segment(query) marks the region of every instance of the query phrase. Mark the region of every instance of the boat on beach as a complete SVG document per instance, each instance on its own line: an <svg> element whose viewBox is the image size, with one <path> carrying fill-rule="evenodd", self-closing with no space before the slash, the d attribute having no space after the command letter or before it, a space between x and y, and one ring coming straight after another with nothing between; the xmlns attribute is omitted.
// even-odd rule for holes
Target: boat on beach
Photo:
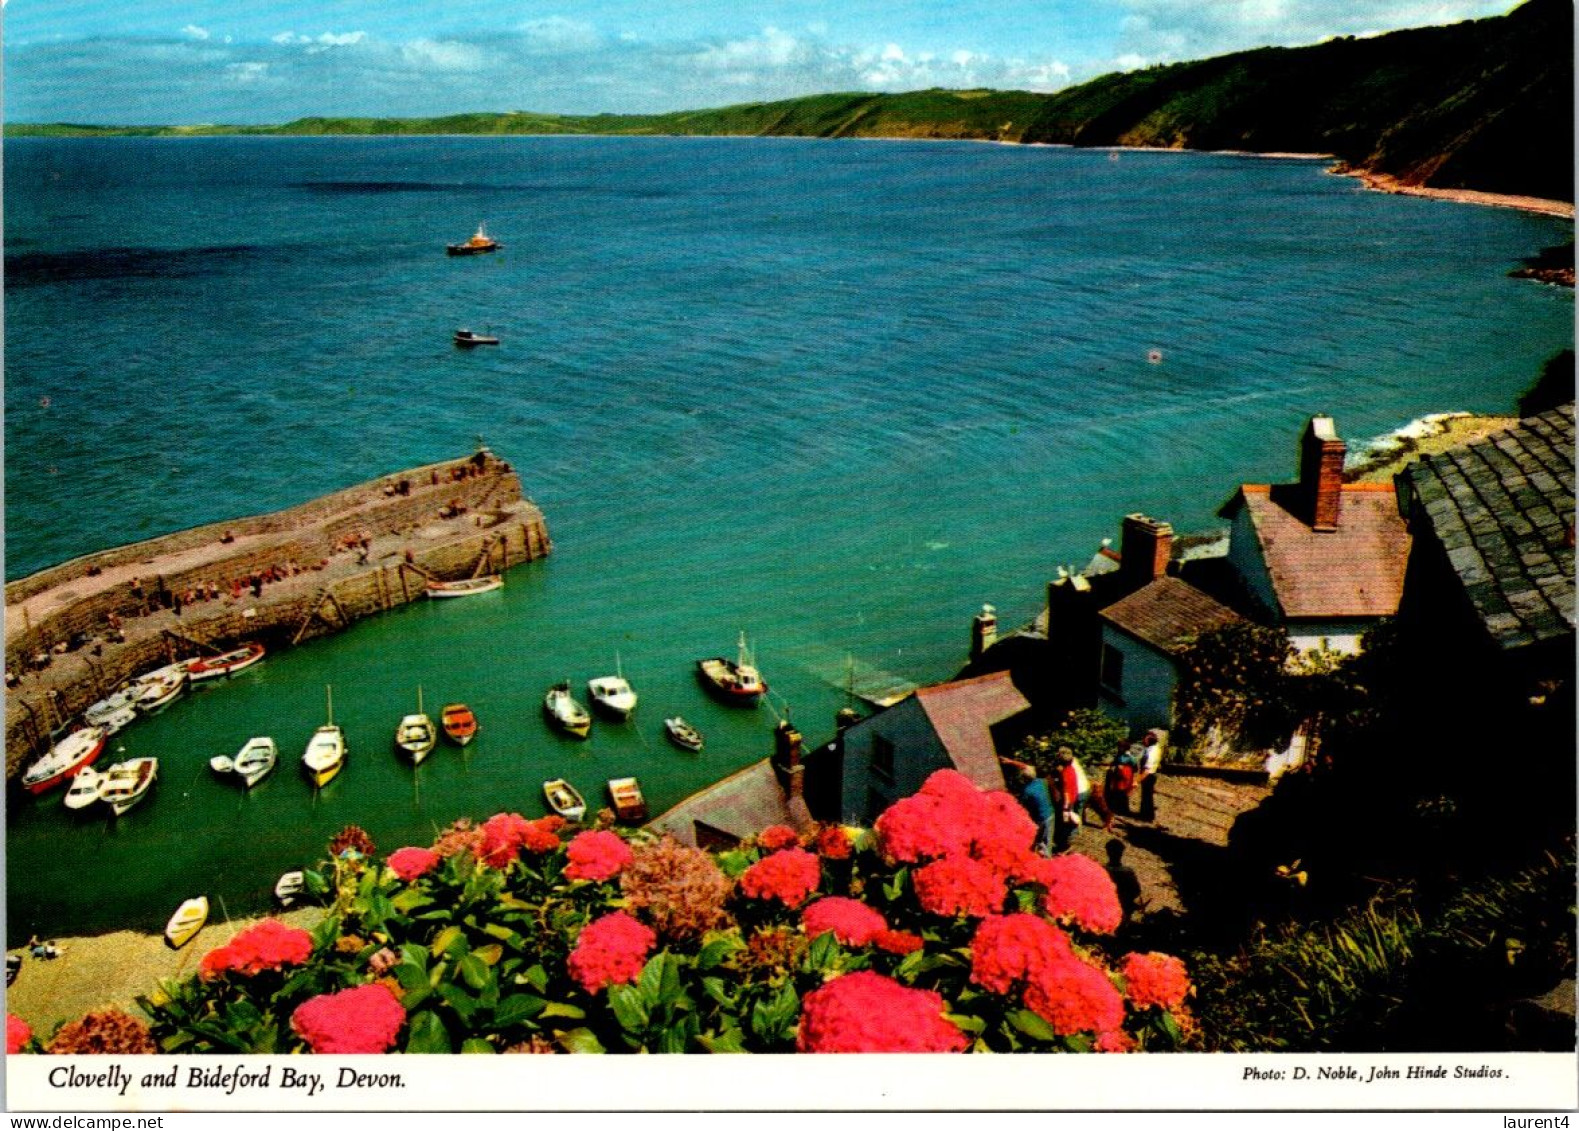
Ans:
<svg viewBox="0 0 1579 1131"><path fill-rule="evenodd" d="M394 740L396 747L409 757L413 765L420 765L436 745L437 733L431 718L423 712L421 687L418 691L418 712L404 716L397 727Z"/></svg>
<svg viewBox="0 0 1579 1131"><path fill-rule="evenodd" d="M490 253L498 250L503 246L486 234L484 226L480 223L476 233L463 243L446 245L447 254L451 256L466 256Z"/></svg>
<svg viewBox="0 0 1579 1131"><path fill-rule="evenodd" d="M105 770L99 788L99 799L108 805L113 815L118 817L129 810L145 797L157 779L158 769L158 758L143 757L112 765Z"/></svg>
<svg viewBox="0 0 1579 1131"><path fill-rule="evenodd" d="M105 775L89 767L83 767L73 778L64 798L64 807L74 810L84 809L100 800L101 786Z"/></svg>
<svg viewBox="0 0 1579 1131"><path fill-rule="evenodd" d="M192 662L187 668L188 679L193 683L230 676L261 661L265 655L265 649L262 644L254 642L235 650Z"/></svg>
<svg viewBox="0 0 1579 1131"><path fill-rule="evenodd" d="M425 589L429 598L452 598L470 596L493 591L503 587L504 581L502 575L491 575L484 577L455 581L430 581Z"/></svg>
<svg viewBox="0 0 1579 1131"><path fill-rule="evenodd" d="M491 335L478 334L468 329L457 329L453 336L453 341L456 346L463 347L486 346L496 346L500 344L499 338Z"/></svg>
<svg viewBox="0 0 1579 1131"><path fill-rule="evenodd" d="M547 693L544 702L544 711L550 722L565 732L580 738L587 738L591 724L591 717L586 708L571 696L569 681L554 685Z"/></svg>
<svg viewBox="0 0 1579 1131"><path fill-rule="evenodd" d="M446 737L457 745L464 747L474 738L478 730L478 724L474 714L466 704L456 703L447 705L441 711L441 725Z"/></svg>
<svg viewBox="0 0 1579 1131"><path fill-rule="evenodd" d="M693 752L702 750L704 742L701 732L681 717L665 718L665 732L670 741L681 748Z"/></svg>
<svg viewBox="0 0 1579 1131"><path fill-rule="evenodd" d="M321 788L336 776L342 768L347 754L346 742L342 729L332 722L332 691L326 687L327 709L327 725L318 728L307 745L302 760L305 770L315 786Z"/></svg>
<svg viewBox="0 0 1579 1131"><path fill-rule="evenodd" d="M49 752L28 768L21 779L23 787L35 794L46 792L94 762L102 752L108 733L104 726L86 728L73 732L54 745Z"/></svg>
<svg viewBox="0 0 1579 1131"><path fill-rule="evenodd" d="M622 674L622 669L617 657L617 674L613 676L599 677L588 681L588 691L593 707L620 721L628 718L637 705L638 697Z"/></svg>
<svg viewBox="0 0 1579 1131"><path fill-rule="evenodd" d="M209 903L205 895L184 901L173 914L167 924L165 935L168 944L175 949L179 949L192 939L206 922L209 910Z"/></svg>
<svg viewBox="0 0 1579 1131"><path fill-rule="evenodd" d="M607 783L607 789L617 819L624 822L635 823L645 821L649 813L637 779L633 777L610 779Z"/></svg>
<svg viewBox="0 0 1579 1131"><path fill-rule="evenodd" d="M721 656L697 661L697 677L710 691L726 702L740 705L753 706L759 702L768 689L749 653L744 631L739 638L737 659L732 661Z"/></svg>
<svg viewBox="0 0 1579 1131"><path fill-rule="evenodd" d="M544 783L543 789L546 802L553 812L570 822L580 822L585 815L586 807L584 799L569 782L563 779L552 779Z"/></svg>

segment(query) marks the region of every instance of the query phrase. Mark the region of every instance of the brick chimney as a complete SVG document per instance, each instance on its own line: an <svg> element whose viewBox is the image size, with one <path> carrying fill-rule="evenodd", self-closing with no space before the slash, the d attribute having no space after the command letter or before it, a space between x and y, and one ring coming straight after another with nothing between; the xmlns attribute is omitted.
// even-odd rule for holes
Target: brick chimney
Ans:
<svg viewBox="0 0 1579 1131"><path fill-rule="evenodd" d="M1301 441L1300 492L1304 507L1304 517L1316 532L1332 532L1338 529L1340 521L1343 475L1346 445L1337 435L1334 422L1330 416L1318 415L1310 419Z"/></svg>
<svg viewBox="0 0 1579 1131"><path fill-rule="evenodd" d="M779 723L774 732L775 744L774 766L778 773L787 797L794 799L804 795L804 768L801 764L803 740L801 735L787 720Z"/></svg>
<svg viewBox="0 0 1579 1131"><path fill-rule="evenodd" d="M1134 591L1165 575L1171 558L1174 533L1170 523L1155 520L1142 514L1132 514L1125 517L1122 524L1120 573L1126 590Z"/></svg>

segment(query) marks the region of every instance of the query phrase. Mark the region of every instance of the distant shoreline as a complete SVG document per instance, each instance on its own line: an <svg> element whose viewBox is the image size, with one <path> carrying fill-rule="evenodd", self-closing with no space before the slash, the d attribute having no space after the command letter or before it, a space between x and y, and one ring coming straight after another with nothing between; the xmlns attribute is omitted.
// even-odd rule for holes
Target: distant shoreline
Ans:
<svg viewBox="0 0 1579 1131"><path fill-rule="evenodd" d="M1493 193L1476 190L1436 188L1403 184L1391 175L1364 169L1351 168L1340 164L1330 170L1333 174L1358 178L1368 189L1393 195L1403 195L1442 200L1458 203L1507 208L1566 219L1572 221L1575 215L1575 203L1535 197Z"/></svg>

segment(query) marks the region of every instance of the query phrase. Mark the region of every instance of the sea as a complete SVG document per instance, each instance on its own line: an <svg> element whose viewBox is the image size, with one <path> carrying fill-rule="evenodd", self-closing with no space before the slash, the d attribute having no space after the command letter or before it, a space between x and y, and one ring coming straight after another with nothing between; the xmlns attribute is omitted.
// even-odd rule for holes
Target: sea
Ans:
<svg viewBox="0 0 1579 1131"><path fill-rule="evenodd" d="M1506 277L1521 258L1571 238L1572 223L1530 214L1368 192L1311 160L939 142L767 139L433 138L8 139L5 149L5 574L8 580L104 547L270 509L485 444L514 465L547 518L556 549L489 597L412 605L284 653L116 735L114 757L159 756L161 778L146 801L118 820L65 812L58 795L7 797L7 939L160 928L180 901L204 893L225 918L264 911L279 873L314 862L337 829L357 823L383 851L426 842L457 817L543 813L542 781L566 776L596 805L609 777L638 775L654 813L770 752L773 722L788 715L811 743L826 739L851 690L945 680L966 660L971 616L991 602L1006 630L1033 617L1058 567L1080 565L1136 510L1203 533L1238 483L1291 480L1304 419L1328 412L1355 447L1433 411L1507 412L1554 352L1573 345L1573 292ZM543 691L619 669L642 697L634 718L575 742L544 726ZM473 705L483 732L465 751L442 747L415 771L392 754L392 730L420 691L429 712L454 699ZM755 711L712 704L693 681L695 659L733 652L744 631L774 694ZM346 772L319 793L296 770L302 746L326 716L328 688L352 750ZM280 742L282 767L248 794L207 768L256 733ZM680 713L708 736L699 755L666 744L661 720ZM504 248L492 256L446 257L482 223ZM499 336L497 349L454 349L459 326Z"/></svg>

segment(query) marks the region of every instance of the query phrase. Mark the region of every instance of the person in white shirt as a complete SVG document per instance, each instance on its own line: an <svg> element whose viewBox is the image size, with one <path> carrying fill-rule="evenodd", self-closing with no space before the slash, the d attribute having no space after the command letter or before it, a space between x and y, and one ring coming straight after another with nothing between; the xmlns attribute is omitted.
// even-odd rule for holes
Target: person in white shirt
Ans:
<svg viewBox="0 0 1579 1131"><path fill-rule="evenodd" d="M1156 818L1156 806L1155 797L1156 779L1160 769L1162 755L1160 737L1153 731L1148 731L1145 737L1138 770L1136 777L1140 787L1139 819L1153 822Z"/></svg>

